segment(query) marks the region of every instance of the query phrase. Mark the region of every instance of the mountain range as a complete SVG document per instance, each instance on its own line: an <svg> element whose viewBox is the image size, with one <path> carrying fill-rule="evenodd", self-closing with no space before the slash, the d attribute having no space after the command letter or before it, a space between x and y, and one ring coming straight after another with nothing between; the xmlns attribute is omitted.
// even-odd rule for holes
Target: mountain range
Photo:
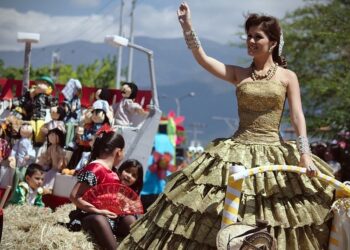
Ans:
<svg viewBox="0 0 350 250"><path fill-rule="evenodd" d="M214 77L198 65L187 48L183 39L178 38L170 39L157 39L146 37L136 37L134 43L154 51L155 70L160 106L161 110L166 113L171 110L176 111L175 99L180 97L181 115L185 116L184 125L188 132L188 141L198 138L202 145L206 145L210 140L220 137L230 137L234 132L222 118L226 118L229 123L232 119L237 120L237 107L235 95L235 87ZM53 52L59 53L61 62L75 67L80 64L89 64L97 59L101 59L109 55L117 54L117 49L104 43L92 43L84 41L75 41L69 43L37 48L33 45L31 56L31 63L34 68L45 65L51 65ZM221 44L202 38L202 44L208 55L228 64L249 64L245 50L240 48ZM141 89L150 89L150 81L148 63L146 55L138 51L134 51L133 79ZM22 67L24 56L24 51L0 51L0 58L5 62L5 67L11 66ZM123 68L127 66L128 50L126 47L123 51ZM194 92L196 96L183 98L190 92Z"/></svg>

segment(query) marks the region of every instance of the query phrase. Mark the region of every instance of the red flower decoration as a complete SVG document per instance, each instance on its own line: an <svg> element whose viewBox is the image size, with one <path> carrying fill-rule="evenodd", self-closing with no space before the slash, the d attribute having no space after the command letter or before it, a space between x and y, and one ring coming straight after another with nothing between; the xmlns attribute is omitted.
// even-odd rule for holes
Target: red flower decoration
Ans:
<svg viewBox="0 0 350 250"><path fill-rule="evenodd" d="M170 153L167 153L161 154L157 152L154 152L153 155L153 164L149 166L150 173L151 172L157 174L158 178L161 179L165 179L167 171L174 172L176 171L176 167L170 163L173 157L172 156Z"/></svg>

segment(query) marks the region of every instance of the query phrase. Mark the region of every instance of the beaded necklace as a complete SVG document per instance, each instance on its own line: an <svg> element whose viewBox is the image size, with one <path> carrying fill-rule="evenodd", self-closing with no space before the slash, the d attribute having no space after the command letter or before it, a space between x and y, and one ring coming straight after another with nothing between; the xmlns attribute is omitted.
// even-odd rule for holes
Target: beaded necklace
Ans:
<svg viewBox="0 0 350 250"><path fill-rule="evenodd" d="M252 62L251 66L252 70L252 74L251 76L254 81L258 80L262 80L263 79L268 80L273 79L271 78L275 75L278 65L278 63L274 63L269 69L266 74L260 75L256 72L254 62Z"/></svg>

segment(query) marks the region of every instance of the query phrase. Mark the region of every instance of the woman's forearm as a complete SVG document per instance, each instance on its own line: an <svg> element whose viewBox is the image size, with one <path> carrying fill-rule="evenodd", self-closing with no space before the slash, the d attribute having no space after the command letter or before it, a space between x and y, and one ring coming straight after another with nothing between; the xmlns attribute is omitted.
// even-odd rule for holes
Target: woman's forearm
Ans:
<svg viewBox="0 0 350 250"><path fill-rule="evenodd" d="M303 113L299 113L297 114L291 114L291 122L297 136L307 136L306 125L305 117L304 117Z"/></svg>
<svg viewBox="0 0 350 250"><path fill-rule="evenodd" d="M292 124L295 130L295 132L297 136L296 143L297 143L297 147L301 157L303 157L306 155L310 155L311 151L308 140L307 135L306 125L305 118L302 112L299 112L296 116L292 115L291 118Z"/></svg>
<svg viewBox="0 0 350 250"><path fill-rule="evenodd" d="M237 83L237 77L235 69L232 65L229 66L207 55L201 45L200 40L192 24L191 18L190 9L187 3L182 3L179 8L177 13L181 26L183 30L183 34L188 48L191 50L194 57L197 62L206 70L217 77L231 83Z"/></svg>
<svg viewBox="0 0 350 250"><path fill-rule="evenodd" d="M179 8L178 13L179 21L181 25L186 43L189 49L191 49L194 57L195 57L196 61L205 68L206 68L207 62L206 64L207 56L203 49L202 49L200 41L196 32L194 29L192 24L190 11L189 7L186 3L182 3Z"/></svg>

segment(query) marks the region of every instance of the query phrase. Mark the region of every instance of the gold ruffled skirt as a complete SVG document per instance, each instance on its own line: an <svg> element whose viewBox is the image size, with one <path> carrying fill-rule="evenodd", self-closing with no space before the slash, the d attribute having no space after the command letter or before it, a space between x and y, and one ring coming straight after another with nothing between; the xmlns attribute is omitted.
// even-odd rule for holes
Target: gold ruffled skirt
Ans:
<svg viewBox="0 0 350 250"><path fill-rule="evenodd" d="M272 144L255 144L238 142L231 138L229 139L217 139L210 144L202 155L186 168L171 175L165 190L144 216L133 225L130 235L122 242L118 249L216 249L216 236L220 228L226 187L229 173L229 167L234 163L243 165L247 167L254 167L258 165L277 164L297 165L299 161L299 154L294 143L290 142L280 142ZM239 215L241 221L246 223L255 224L256 219L266 220L271 226L271 233L276 237L279 250L290 249L310 250L315 249L327 249L329 233L328 222L330 209L333 199L333 188L317 179L293 173L279 172L266 172L244 179ZM314 163L323 174L332 175L330 169L327 164L317 157L313 156Z"/></svg>

